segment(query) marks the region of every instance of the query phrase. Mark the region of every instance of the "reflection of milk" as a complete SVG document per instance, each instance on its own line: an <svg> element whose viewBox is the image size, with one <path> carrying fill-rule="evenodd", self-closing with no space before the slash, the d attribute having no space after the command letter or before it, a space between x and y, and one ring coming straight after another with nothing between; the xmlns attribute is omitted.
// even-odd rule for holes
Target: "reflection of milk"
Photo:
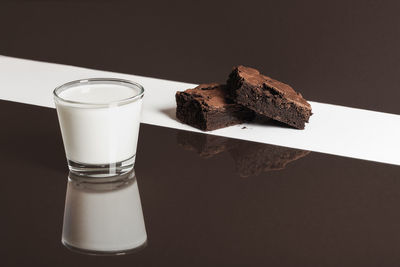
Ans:
<svg viewBox="0 0 400 267"><path fill-rule="evenodd" d="M133 173L132 178L124 182L94 183L85 183L70 179L68 180L62 237L62 241L65 245L79 250L103 253L116 253L134 249L144 245L147 239L139 193L137 183Z"/></svg>
<svg viewBox="0 0 400 267"><path fill-rule="evenodd" d="M66 153L67 158L77 163L94 164L103 164L116 163L129 159L135 155L139 129L141 106L142 100L138 99L132 102L118 106L103 107L73 105L62 102L57 103L57 110ZM64 99L86 103L94 103L101 104L113 102L125 99L137 95L140 91L123 86L111 85L84 85L62 91L59 96Z"/></svg>

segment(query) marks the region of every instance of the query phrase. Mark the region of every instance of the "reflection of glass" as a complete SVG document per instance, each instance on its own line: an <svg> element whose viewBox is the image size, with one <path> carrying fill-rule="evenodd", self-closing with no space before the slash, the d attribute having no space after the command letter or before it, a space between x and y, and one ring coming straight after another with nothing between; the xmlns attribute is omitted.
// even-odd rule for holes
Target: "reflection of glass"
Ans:
<svg viewBox="0 0 400 267"><path fill-rule="evenodd" d="M271 145L234 139L206 134L195 133L187 131L179 131L177 137L178 144L186 150L194 151L202 157L206 158L210 158L224 152L229 152L235 163L239 176L244 177L258 175L265 172L284 169L288 163L295 161L309 154L309 151Z"/></svg>
<svg viewBox="0 0 400 267"><path fill-rule="evenodd" d="M67 188L62 237L62 243L70 249L85 253L94 254L123 254L131 252L143 247L146 243L147 239L139 192L134 171L122 176L118 176L118 181L111 178L96 179L91 177L87 179L70 173Z"/></svg>

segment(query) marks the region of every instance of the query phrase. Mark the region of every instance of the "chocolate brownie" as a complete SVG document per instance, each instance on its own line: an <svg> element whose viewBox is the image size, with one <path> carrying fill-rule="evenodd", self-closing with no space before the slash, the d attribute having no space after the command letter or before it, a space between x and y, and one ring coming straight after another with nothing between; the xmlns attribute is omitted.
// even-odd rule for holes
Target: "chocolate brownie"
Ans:
<svg viewBox="0 0 400 267"><path fill-rule="evenodd" d="M236 103L244 106L254 111L258 114L266 116L289 125L295 128L304 129L306 123L312 114L311 109L311 105L303 98L301 94L296 92L292 87L262 74L258 70L251 68L242 66L238 66L233 69L227 82L228 93L230 98Z"/></svg>
<svg viewBox="0 0 400 267"><path fill-rule="evenodd" d="M242 122L251 120L254 116L254 112L244 107L233 102L226 97L227 93L226 86L219 84L214 83L210 84L202 84L193 89L189 89L185 91L176 93L176 103L177 101L176 117L181 121L192 126L200 129L206 131L214 130L220 128L242 123Z"/></svg>

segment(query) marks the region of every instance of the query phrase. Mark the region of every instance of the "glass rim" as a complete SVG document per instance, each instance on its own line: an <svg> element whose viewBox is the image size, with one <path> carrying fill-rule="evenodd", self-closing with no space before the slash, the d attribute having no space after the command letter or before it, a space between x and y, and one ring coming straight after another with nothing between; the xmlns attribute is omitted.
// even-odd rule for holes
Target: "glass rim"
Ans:
<svg viewBox="0 0 400 267"><path fill-rule="evenodd" d="M58 101L64 102L69 104L86 106L93 107L102 107L117 106L126 104L134 101L143 97L145 91L143 86L138 83L129 80L116 78L87 78L83 79L75 80L68 82L56 87L53 91L53 97ZM135 94L132 96L119 100L113 101L106 103L91 103L65 99L58 94L70 88L82 85L93 84L91 83L98 84L106 83L115 84L119 84L119 85L131 88L135 87L139 89L139 93Z"/></svg>

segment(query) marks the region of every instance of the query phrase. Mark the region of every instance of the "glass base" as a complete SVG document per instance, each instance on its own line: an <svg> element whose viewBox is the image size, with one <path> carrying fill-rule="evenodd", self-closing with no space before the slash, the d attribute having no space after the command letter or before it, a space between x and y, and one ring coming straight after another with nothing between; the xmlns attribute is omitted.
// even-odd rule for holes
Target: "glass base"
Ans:
<svg viewBox="0 0 400 267"><path fill-rule="evenodd" d="M92 250L80 248L73 246L62 240L62 244L69 249L74 252L76 252L82 254L97 256L111 256L124 255L138 252L145 248L147 245L147 240L146 240L141 244L133 248L124 250L116 250L106 251Z"/></svg>
<svg viewBox="0 0 400 267"><path fill-rule="evenodd" d="M74 174L79 176L92 177L100 178L114 176L122 175L127 173L133 169L135 161L135 155L130 158L126 160L120 162L108 164L88 164L77 162L68 159L68 165L70 172Z"/></svg>

